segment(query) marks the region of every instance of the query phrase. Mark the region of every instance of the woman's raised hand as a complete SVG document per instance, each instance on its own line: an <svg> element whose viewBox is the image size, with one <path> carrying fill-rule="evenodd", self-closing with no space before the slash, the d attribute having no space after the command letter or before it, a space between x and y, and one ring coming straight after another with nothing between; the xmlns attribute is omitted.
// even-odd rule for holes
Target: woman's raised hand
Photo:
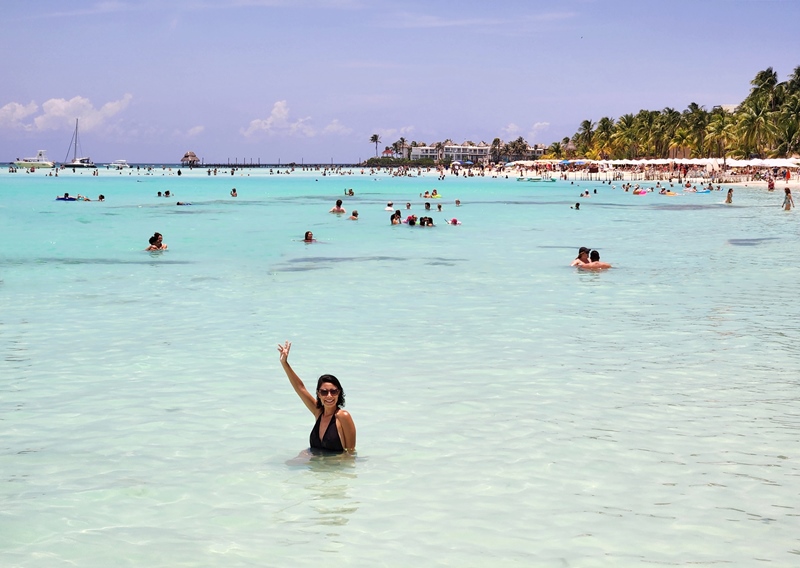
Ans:
<svg viewBox="0 0 800 568"><path fill-rule="evenodd" d="M283 362L287 362L289 353L291 346L291 342L286 341L284 345L278 344L277 348L280 354L280 360L283 364Z"/></svg>

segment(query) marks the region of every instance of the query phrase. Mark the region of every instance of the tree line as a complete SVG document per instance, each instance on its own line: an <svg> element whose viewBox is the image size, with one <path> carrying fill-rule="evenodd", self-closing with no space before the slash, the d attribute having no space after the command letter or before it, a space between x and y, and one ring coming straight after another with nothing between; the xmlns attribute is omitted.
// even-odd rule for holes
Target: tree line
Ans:
<svg viewBox="0 0 800 568"><path fill-rule="evenodd" d="M709 110L693 102L683 111L668 107L661 110L641 110L635 114L625 114L616 119L604 116L599 121L583 120L574 135L550 144L544 157L560 159L579 156L591 159L683 158L688 157L744 158L787 157L800 153L800 66L784 81L780 81L772 67L759 71L750 83L751 89L746 98L733 109L716 106ZM522 136L510 142L495 138L489 146L493 162L530 158L531 148ZM384 150L394 157L409 159L411 150L414 146L426 146L426 142L408 141L402 137ZM369 140L374 143L377 157L381 137L375 133ZM433 144L442 154L444 146L454 142L447 140ZM463 145L477 145L469 140Z"/></svg>

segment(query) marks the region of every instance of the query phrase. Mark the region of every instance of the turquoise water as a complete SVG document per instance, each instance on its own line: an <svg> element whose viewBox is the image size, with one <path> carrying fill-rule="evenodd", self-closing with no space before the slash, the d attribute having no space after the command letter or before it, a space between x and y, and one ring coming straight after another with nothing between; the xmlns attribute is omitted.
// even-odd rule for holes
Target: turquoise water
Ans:
<svg viewBox="0 0 800 568"><path fill-rule="evenodd" d="M594 182L539 184L487 178L392 178L386 175L323 176L318 172L211 176L198 172L119 175L102 169L101 175L0 173L0 431L2 435L0 507L0 566L77 566L467 566L796 565L800 558L800 413L800 327L795 292L798 270L792 254L800 242L797 213L780 211L782 192L736 187L733 205L723 205L724 193L637 196ZM358 431L358 457L353 461L302 456L313 423L279 366L276 343L292 340L291 361L307 383L328 372L341 378ZM443 196L435 228L389 226L387 200L422 216L420 193L435 187ZM569 268L579 246L596 247L614 268L600 274ZM339 197L361 214L357 223L327 213ZM55 202L64 192L106 196L106 202ZM153 231L162 232L169 251L143 252ZM307 229L320 241L310 245L299 242ZM578 200L580 191L596 188L599 194ZM169 189L174 199L155 197ZM445 225L455 215L463 225Z"/></svg>

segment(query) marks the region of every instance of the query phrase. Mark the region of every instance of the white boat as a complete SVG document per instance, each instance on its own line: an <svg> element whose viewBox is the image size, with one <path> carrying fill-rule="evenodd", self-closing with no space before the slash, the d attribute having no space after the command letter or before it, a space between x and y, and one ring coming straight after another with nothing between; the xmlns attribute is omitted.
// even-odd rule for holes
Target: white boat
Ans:
<svg viewBox="0 0 800 568"><path fill-rule="evenodd" d="M47 159L45 150L39 150L36 157L30 157L16 160L14 163L17 167L29 169L32 168L53 168L55 163Z"/></svg>
<svg viewBox="0 0 800 568"><path fill-rule="evenodd" d="M76 126L65 161L62 165L63 167L80 168L95 168L96 166L90 157L77 157L79 145L78 128L78 119L76 119ZM73 157L71 161L67 162L70 150L73 150Z"/></svg>
<svg viewBox="0 0 800 568"><path fill-rule="evenodd" d="M131 167L126 160L116 160L111 163L107 164L107 168L114 169L118 170L127 169Z"/></svg>

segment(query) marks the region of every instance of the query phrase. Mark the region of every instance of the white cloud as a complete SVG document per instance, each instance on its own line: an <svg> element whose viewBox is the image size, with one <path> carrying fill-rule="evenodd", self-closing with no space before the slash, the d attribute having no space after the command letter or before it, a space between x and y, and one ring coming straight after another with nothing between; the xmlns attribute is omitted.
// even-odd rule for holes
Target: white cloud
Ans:
<svg viewBox="0 0 800 568"><path fill-rule="evenodd" d="M240 132L246 137L251 137L262 133L271 134L280 134L297 135L309 137L315 136L316 132L314 128L309 124L311 117L306 117L294 120L290 119L289 107L285 100L275 102L269 116L264 119L256 119L252 120L247 128L240 129Z"/></svg>
<svg viewBox="0 0 800 568"><path fill-rule="evenodd" d="M200 134L205 130L205 126L198 125L185 130L179 130L177 129L172 132L172 136L176 138L192 138Z"/></svg>
<svg viewBox="0 0 800 568"><path fill-rule="evenodd" d="M90 100L84 97L76 96L69 100L58 98L49 99L42 104L41 113L34 117L31 123L22 121L36 113L39 109L35 102L24 105L15 102L9 103L0 109L0 128L20 128L30 131L36 131L66 129L72 128L76 118L80 119L82 131L91 131L107 124L108 120L123 111L130 103L133 98L132 94L125 94L122 99L106 103L101 108L96 109Z"/></svg>
<svg viewBox="0 0 800 568"><path fill-rule="evenodd" d="M514 123L510 123L505 127L500 130L505 133L510 137L517 137L521 130L519 126Z"/></svg>
<svg viewBox="0 0 800 568"><path fill-rule="evenodd" d="M126 94L122 99L106 103L100 109L95 109L91 101L84 97L76 96L69 100L61 98L57 99L50 99L42 104L43 113L34 119L34 129L39 130L55 130L73 126L75 118L80 119L82 131L89 131L99 128L109 119L123 110L128 106L133 97L131 94Z"/></svg>
<svg viewBox="0 0 800 568"><path fill-rule="evenodd" d="M529 140L527 141L530 143L536 142L536 138L543 132L548 131L550 124L547 122L537 122L532 126L528 136Z"/></svg>
<svg viewBox="0 0 800 568"><path fill-rule="evenodd" d="M5 128L14 129L18 128L30 130L30 125L23 124L22 120L34 113L38 110L38 105L33 101L25 105L14 102L8 103L0 109L0 128Z"/></svg>
<svg viewBox="0 0 800 568"><path fill-rule="evenodd" d="M335 134L346 135L352 133L352 128L347 127L340 123L339 119L335 119L329 123L322 131L323 134Z"/></svg>
<svg viewBox="0 0 800 568"><path fill-rule="evenodd" d="M377 133L386 144L390 144L400 137L405 137L409 136L414 132L415 128L414 126L404 126L399 128L381 129L377 129L372 133Z"/></svg>

